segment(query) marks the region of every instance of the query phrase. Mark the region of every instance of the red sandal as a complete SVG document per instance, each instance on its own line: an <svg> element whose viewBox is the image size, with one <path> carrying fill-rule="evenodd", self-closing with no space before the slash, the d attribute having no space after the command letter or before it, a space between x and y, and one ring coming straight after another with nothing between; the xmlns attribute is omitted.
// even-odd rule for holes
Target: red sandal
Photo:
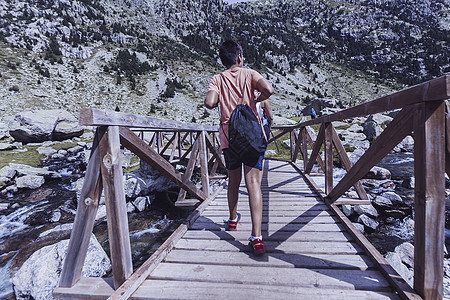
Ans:
<svg viewBox="0 0 450 300"><path fill-rule="evenodd" d="M240 220L241 215L239 214L241 213L237 213L237 221L228 220L227 223L228 225L227 230L230 231L236 231L237 229L237 225Z"/></svg>
<svg viewBox="0 0 450 300"><path fill-rule="evenodd" d="M265 249L264 242L260 239L256 239L252 241L250 240L249 244L251 245L253 249L255 254L259 255L265 253Z"/></svg>

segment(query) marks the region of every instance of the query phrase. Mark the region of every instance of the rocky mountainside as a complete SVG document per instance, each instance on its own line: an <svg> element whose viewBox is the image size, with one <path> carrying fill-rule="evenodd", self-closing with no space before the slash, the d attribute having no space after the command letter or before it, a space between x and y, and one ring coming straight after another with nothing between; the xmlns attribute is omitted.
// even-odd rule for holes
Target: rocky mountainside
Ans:
<svg viewBox="0 0 450 300"><path fill-rule="evenodd" d="M361 0L341 1L307 0L258 0L229 5L220 0L74 0L7 0L0 3L0 117L6 118L19 111L35 108L64 108L76 114L80 107L95 107L190 121L211 123L217 119L217 111L205 111L202 102L209 80L213 74L221 70L216 53L221 41L229 36L237 39L243 46L247 65L257 69L274 84L276 93L271 101L276 115L293 116L314 98L335 98L339 108L369 100L409 85L437 77L450 70L449 56L450 0L424 0L419 2L403 0Z"/></svg>

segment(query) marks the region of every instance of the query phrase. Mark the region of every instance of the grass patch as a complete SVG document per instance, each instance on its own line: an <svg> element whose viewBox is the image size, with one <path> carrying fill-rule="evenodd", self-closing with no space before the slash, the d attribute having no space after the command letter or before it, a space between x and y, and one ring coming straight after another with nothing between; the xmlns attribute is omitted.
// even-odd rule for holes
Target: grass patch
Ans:
<svg viewBox="0 0 450 300"><path fill-rule="evenodd" d="M41 160L45 158L45 154L39 154L36 149L40 146L24 146L17 150L6 151L2 151L0 158L0 168L2 168L9 165L9 163L25 164L34 167L40 167ZM26 149L26 151L23 150Z"/></svg>
<svg viewBox="0 0 450 300"><path fill-rule="evenodd" d="M66 150L77 146L78 144L78 142L72 141L67 141L69 142L64 142L53 144L48 147L50 147L55 150L57 151L60 150Z"/></svg>

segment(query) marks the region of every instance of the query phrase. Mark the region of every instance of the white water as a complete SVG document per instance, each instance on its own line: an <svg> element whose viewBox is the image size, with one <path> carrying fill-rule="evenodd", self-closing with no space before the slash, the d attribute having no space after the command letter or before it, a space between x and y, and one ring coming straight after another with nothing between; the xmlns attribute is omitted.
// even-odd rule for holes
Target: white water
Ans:
<svg viewBox="0 0 450 300"><path fill-rule="evenodd" d="M14 233L22 230L29 226L23 223L29 216L35 212L34 209L38 204L34 205L28 206L15 210L12 214L0 216L0 238L10 235ZM44 201L39 204L48 202L49 201Z"/></svg>
<svg viewBox="0 0 450 300"><path fill-rule="evenodd" d="M12 281L10 275L9 268L11 264L12 260L10 260L7 264L2 267L0 267L0 299L2 299L14 292L13 291Z"/></svg>
<svg viewBox="0 0 450 300"><path fill-rule="evenodd" d="M152 226L146 229L139 231L131 232L130 235L138 238L145 234L149 233L150 234L158 233L161 229L158 229L165 226L171 222L166 216L163 217L165 218L153 224L152 225Z"/></svg>

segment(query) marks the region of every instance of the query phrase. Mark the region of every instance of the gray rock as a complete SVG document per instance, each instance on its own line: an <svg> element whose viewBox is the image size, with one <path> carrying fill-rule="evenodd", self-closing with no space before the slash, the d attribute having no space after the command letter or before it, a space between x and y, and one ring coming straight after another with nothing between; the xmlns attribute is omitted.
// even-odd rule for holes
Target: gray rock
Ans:
<svg viewBox="0 0 450 300"><path fill-rule="evenodd" d="M35 252L30 256L16 273L12 279L15 293L17 299L29 299L44 300L53 299L52 292L57 287L59 280L63 264L67 251L69 240L63 240L55 244L46 246ZM87 277L100 277L106 274L111 268L111 262L107 255L92 233L85 262L82 272L82 276Z"/></svg>
<svg viewBox="0 0 450 300"><path fill-rule="evenodd" d="M16 170L12 167L10 166L6 166L0 169L0 177L9 179L13 178L16 174Z"/></svg>
<svg viewBox="0 0 450 300"><path fill-rule="evenodd" d="M355 227L356 228L362 233L364 234L365 230L364 225L359 223L352 223Z"/></svg>
<svg viewBox="0 0 450 300"><path fill-rule="evenodd" d="M400 255L394 252L388 252L385 257L386 259L389 263L400 276L412 287L413 285L413 271L409 270L407 266L403 264Z"/></svg>
<svg viewBox="0 0 450 300"><path fill-rule="evenodd" d="M347 127L347 131L355 133L362 133L363 131L363 127L360 125L356 124L352 124L348 129Z"/></svg>
<svg viewBox="0 0 450 300"><path fill-rule="evenodd" d="M16 144L6 143L0 143L0 151L4 151L17 149L17 145Z"/></svg>
<svg viewBox="0 0 450 300"><path fill-rule="evenodd" d="M38 188L42 186L45 182L45 178L43 176L33 175L26 175L16 179L16 184L17 188L37 189Z"/></svg>
<svg viewBox="0 0 450 300"><path fill-rule="evenodd" d="M305 127L310 136L311 136L312 140L316 140L317 138L317 134L313 128L309 126L307 126Z"/></svg>
<svg viewBox="0 0 450 300"><path fill-rule="evenodd" d="M57 150L54 149L50 147L42 146L36 149L39 154L43 154L47 156L47 157L51 156L56 153L57 153Z"/></svg>
<svg viewBox="0 0 450 300"><path fill-rule="evenodd" d="M380 223L375 220L364 214L363 214L358 217L357 222L360 223L373 230L376 230Z"/></svg>
<svg viewBox="0 0 450 300"><path fill-rule="evenodd" d="M290 139L287 139L282 141L282 146L287 149L290 149L291 148Z"/></svg>
<svg viewBox="0 0 450 300"><path fill-rule="evenodd" d="M409 135L405 137L397 146L400 150L400 151L405 152L413 152L414 150L414 139L410 136Z"/></svg>
<svg viewBox="0 0 450 300"><path fill-rule="evenodd" d="M141 212L145 210L151 203L154 198L154 195L152 195L153 197L148 196L142 197L138 197L133 201L133 205L135 206L137 210Z"/></svg>
<svg viewBox="0 0 450 300"><path fill-rule="evenodd" d="M348 153L349 158L352 164L354 165L360 158L365 152L366 151L362 148L357 148L352 152Z"/></svg>
<svg viewBox="0 0 450 300"><path fill-rule="evenodd" d="M371 169L363 178L367 179L371 179L382 180L389 179L391 176L391 172L388 170L387 169L375 166L371 168Z"/></svg>
<svg viewBox="0 0 450 300"><path fill-rule="evenodd" d="M394 192L385 192L381 194L381 196L386 198L390 200L391 201L393 205L399 205L403 203L403 199L398 195Z"/></svg>
<svg viewBox="0 0 450 300"><path fill-rule="evenodd" d="M130 202L128 202L126 206L127 212L128 213L134 212L136 209L136 207Z"/></svg>
<svg viewBox="0 0 450 300"><path fill-rule="evenodd" d="M8 125L6 123L0 122L0 140L5 138L9 137L9 132Z"/></svg>
<svg viewBox="0 0 450 300"><path fill-rule="evenodd" d="M63 140L82 135L84 130L78 125L78 121L68 112L63 110L36 110L32 111L27 111L17 114L8 124L10 135L17 141L25 143L40 142L52 140Z"/></svg>
<svg viewBox="0 0 450 300"><path fill-rule="evenodd" d="M351 205L342 205L342 210L344 214L348 217L352 215L350 214L352 214L354 210L353 211L353 206Z"/></svg>
<svg viewBox="0 0 450 300"><path fill-rule="evenodd" d="M410 177L405 179L404 179L402 183L402 187L408 188L410 189L414 189L415 187L415 177Z"/></svg>
<svg viewBox="0 0 450 300"><path fill-rule="evenodd" d="M273 156L277 154L275 150L266 150L265 155L266 156Z"/></svg>
<svg viewBox="0 0 450 300"><path fill-rule="evenodd" d="M414 246L410 243L406 242L397 246L394 251L396 253L399 255L402 261L407 267L412 268L414 267Z"/></svg>
<svg viewBox="0 0 450 300"><path fill-rule="evenodd" d="M392 201L389 199L385 197L379 195L371 202L374 204L383 207L392 207L393 205Z"/></svg>
<svg viewBox="0 0 450 300"><path fill-rule="evenodd" d="M376 209L371 205L355 205L354 207L354 211L360 215L362 214L366 214L367 215L375 218L378 217L378 213Z"/></svg>
<svg viewBox="0 0 450 300"><path fill-rule="evenodd" d="M380 126L377 122L373 120L373 116L372 115L367 118L367 120L363 123L362 128L363 126L363 132L366 136L369 141L371 141L376 137L382 132L382 130Z"/></svg>
<svg viewBox="0 0 450 300"><path fill-rule="evenodd" d="M27 165L21 164L9 163L9 166L17 171L18 176L31 175L42 176L50 178L59 178L62 176L57 173L58 172L50 171L46 168L38 168Z"/></svg>

